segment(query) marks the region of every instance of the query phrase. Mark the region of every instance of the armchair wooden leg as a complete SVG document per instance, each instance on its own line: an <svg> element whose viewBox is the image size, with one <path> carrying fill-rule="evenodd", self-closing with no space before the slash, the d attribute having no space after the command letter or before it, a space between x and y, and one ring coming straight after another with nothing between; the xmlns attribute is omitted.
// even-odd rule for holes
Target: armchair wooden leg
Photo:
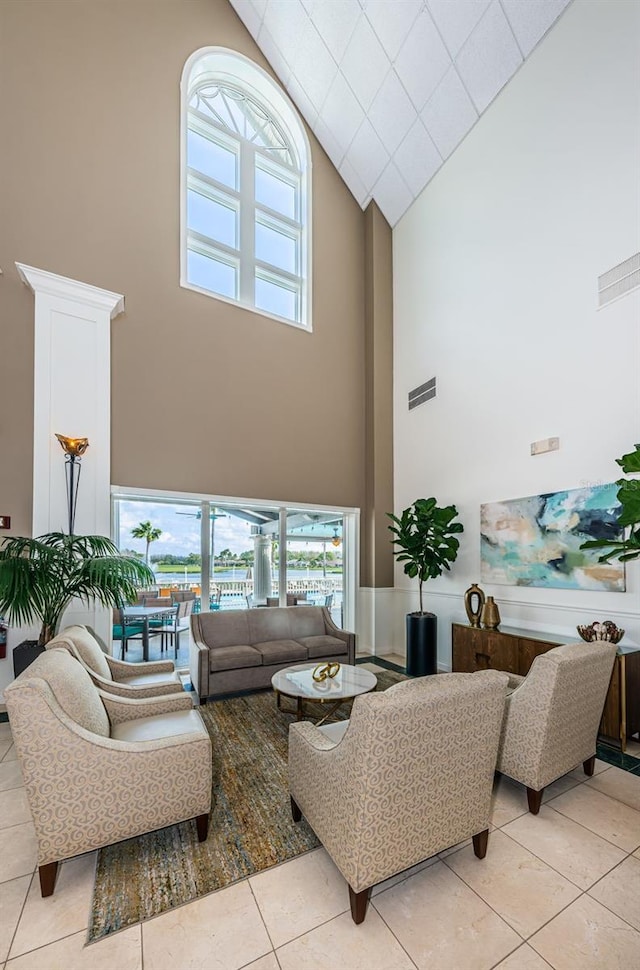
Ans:
<svg viewBox="0 0 640 970"><path fill-rule="evenodd" d="M198 841L203 843L207 839L209 820L209 814L208 813L197 816L195 820L197 829Z"/></svg>
<svg viewBox="0 0 640 970"><path fill-rule="evenodd" d="M583 769L586 776L590 777L594 775L595 762L596 756L594 755L588 759L583 762Z"/></svg>
<svg viewBox="0 0 640 970"><path fill-rule="evenodd" d="M291 810L293 821L297 823L301 820L302 816L301 810L293 798L292 796L290 799L291 806Z"/></svg>
<svg viewBox="0 0 640 970"><path fill-rule="evenodd" d="M531 788L527 787L527 795L529 811L532 814L537 815L540 809L544 788L537 791Z"/></svg>
<svg viewBox="0 0 640 970"><path fill-rule="evenodd" d="M39 875L41 890L41 895L43 898L53 895L58 867L58 862L55 861L50 863L39 866Z"/></svg>
<svg viewBox="0 0 640 970"><path fill-rule="evenodd" d="M371 887L356 893L349 884L349 891L350 905L352 918L355 924L359 924L363 922L365 918L369 900Z"/></svg>
<svg viewBox="0 0 640 970"><path fill-rule="evenodd" d="M487 850L489 830L485 829L472 837L474 853L478 859L482 859L485 857Z"/></svg>

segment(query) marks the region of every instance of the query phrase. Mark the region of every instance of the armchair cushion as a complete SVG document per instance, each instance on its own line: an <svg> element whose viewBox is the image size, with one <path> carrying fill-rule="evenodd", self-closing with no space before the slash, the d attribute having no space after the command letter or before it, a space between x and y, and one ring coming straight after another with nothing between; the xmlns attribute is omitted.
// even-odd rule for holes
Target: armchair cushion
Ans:
<svg viewBox="0 0 640 970"><path fill-rule="evenodd" d="M105 737L109 737L109 720L96 688L86 670L70 655L69 650L62 648L49 650L44 656L49 656L47 675L47 681L60 706L72 720L91 733Z"/></svg>
<svg viewBox="0 0 640 970"><path fill-rule="evenodd" d="M64 628L61 634L62 639L70 640L85 665L105 680L113 679L107 658L97 641L85 626L74 625Z"/></svg>
<svg viewBox="0 0 640 970"><path fill-rule="evenodd" d="M188 710L175 711L171 713L160 714L152 717L145 717L119 723L113 726L111 735L114 740L133 742L156 740L167 737L193 733L203 733L206 738L206 732L199 715L194 709Z"/></svg>
<svg viewBox="0 0 640 970"><path fill-rule="evenodd" d="M158 687L167 685L168 682L176 684L181 690L181 684L179 676L175 671L167 673L140 673L136 675L121 678L118 683L125 687Z"/></svg>

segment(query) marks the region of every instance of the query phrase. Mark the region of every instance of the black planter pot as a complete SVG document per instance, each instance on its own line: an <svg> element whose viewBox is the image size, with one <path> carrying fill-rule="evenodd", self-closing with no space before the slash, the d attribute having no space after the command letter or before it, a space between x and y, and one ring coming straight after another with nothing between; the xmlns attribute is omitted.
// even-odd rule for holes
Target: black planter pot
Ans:
<svg viewBox="0 0 640 970"><path fill-rule="evenodd" d="M14 676L16 677L21 673L45 650L45 646L39 646L37 640L26 640L16 646L13 650L13 658Z"/></svg>
<svg viewBox="0 0 640 970"><path fill-rule="evenodd" d="M414 676L423 676L437 673L437 616L432 613L415 613L407 614L406 618L407 674Z"/></svg>

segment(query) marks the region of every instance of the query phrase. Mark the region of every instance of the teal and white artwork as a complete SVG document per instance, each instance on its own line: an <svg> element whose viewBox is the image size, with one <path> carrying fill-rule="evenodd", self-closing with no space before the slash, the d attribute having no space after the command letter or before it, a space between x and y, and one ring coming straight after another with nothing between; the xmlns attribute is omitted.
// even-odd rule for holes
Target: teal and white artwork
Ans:
<svg viewBox="0 0 640 970"><path fill-rule="evenodd" d="M580 550L582 543L592 539L617 539L621 531L618 525L619 505L617 498L618 485L611 483L481 505L481 578L484 583L521 586L625 592L624 565L617 562L598 563L602 550Z"/></svg>

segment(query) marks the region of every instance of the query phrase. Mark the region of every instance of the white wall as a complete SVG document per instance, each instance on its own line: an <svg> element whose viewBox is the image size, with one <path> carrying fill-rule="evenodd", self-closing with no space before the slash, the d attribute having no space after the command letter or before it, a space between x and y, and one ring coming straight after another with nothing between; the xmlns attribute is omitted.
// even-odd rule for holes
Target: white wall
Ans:
<svg viewBox="0 0 640 970"><path fill-rule="evenodd" d="M450 662L450 620L466 620L461 596L472 581L480 580L479 516L481 503L615 480L620 472L614 460L640 440L640 303L637 292L597 312L597 276L639 251L640 94L640 5L622 0L575 0L394 230L395 502L400 510L422 496L435 495L441 505L455 503L465 526L461 553L450 575L427 585L429 608L439 616L439 663L445 668ZM640 643L640 562L628 565L626 594L481 585L498 600L504 624L572 633L576 623L609 617L627 629L628 638ZM394 650L404 648L403 613L418 606L416 589L398 568L394 601ZM438 398L408 413L407 392L436 375ZM531 458L530 442L559 435L560 451Z"/></svg>

